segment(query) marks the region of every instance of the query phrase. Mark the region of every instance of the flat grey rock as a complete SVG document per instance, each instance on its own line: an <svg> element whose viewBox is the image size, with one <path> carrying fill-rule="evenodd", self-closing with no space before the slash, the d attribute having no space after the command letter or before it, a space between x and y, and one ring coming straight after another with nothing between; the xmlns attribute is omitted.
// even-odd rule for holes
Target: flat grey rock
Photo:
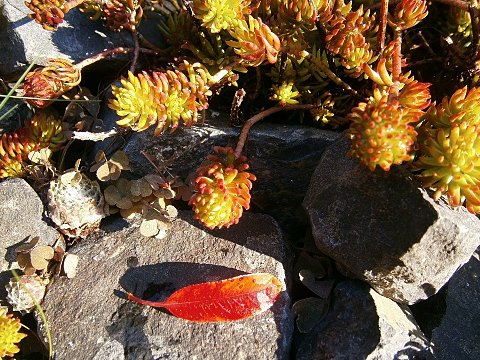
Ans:
<svg viewBox="0 0 480 360"><path fill-rule="evenodd" d="M177 289L195 283L224 279L244 273L267 272L274 274L284 283L289 262L280 228L270 216L246 213L239 224L229 229L206 232L193 221L191 212L182 211L165 239L146 238L140 235L138 228L118 220L105 227L106 233L89 237L70 250L80 256L80 260L76 277L72 279L58 278L49 289L42 305L45 311L52 335L54 352L56 360L105 359L178 359L288 359L293 323L290 311L290 300L286 291L282 292L272 308L261 314L241 321L217 323L195 323L180 319L154 308L138 305L119 296L119 291L132 293L150 300L162 300Z"/></svg>
<svg viewBox="0 0 480 360"><path fill-rule="evenodd" d="M63 22L56 31L48 31L26 16L31 12L24 4L24 0L9 0L0 2L0 42L7 51L0 52L0 76L8 76L23 66L33 62L44 65L49 58L64 58L75 63L105 50L120 46L124 46L131 41L128 33L115 33L106 29L100 21L90 21L87 14L82 14L79 10L74 9L67 13Z"/></svg>
<svg viewBox="0 0 480 360"><path fill-rule="evenodd" d="M431 359L429 343L414 320L406 305L399 304L378 294L364 283L357 281L343 281L338 284L333 292L330 310L320 324L306 335L300 345L296 355L296 360L329 359L335 360L352 359L381 360L420 359Z"/></svg>
<svg viewBox="0 0 480 360"><path fill-rule="evenodd" d="M381 294L401 303L414 303L433 295L442 287L459 267L468 261L475 250L480 244L480 220L463 208L453 210L443 201L435 202L411 177L403 168L394 167L388 173L379 169L372 173L355 159L345 156L350 143L343 138L326 149L314 174L303 204L311 223L315 242L320 251L333 258L343 273L366 281Z"/></svg>
<svg viewBox="0 0 480 360"><path fill-rule="evenodd" d="M36 193L24 179L10 179L0 183L0 282L0 299L5 301L6 295L4 287L12 276L10 270L17 269L15 247L29 241L31 237L38 236L40 239L39 244L52 245L58 240L59 234L54 228L49 226L43 219L44 207L40 199Z"/></svg>
<svg viewBox="0 0 480 360"><path fill-rule="evenodd" d="M446 310L438 327L432 330L432 339L434 354L438 360L475 360L480 359L480 308L479 304L480 294L480 264L479 251L477 251L468 262L453 275L448 284L446 299Z"/></svg>

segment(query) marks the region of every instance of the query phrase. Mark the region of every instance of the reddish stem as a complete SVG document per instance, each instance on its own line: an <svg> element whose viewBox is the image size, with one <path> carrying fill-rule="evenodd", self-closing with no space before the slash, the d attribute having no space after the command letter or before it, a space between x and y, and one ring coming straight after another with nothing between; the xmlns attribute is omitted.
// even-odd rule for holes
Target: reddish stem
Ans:
<svg viewBox="0 0 480 360"><path fill-rule="evenodd" d="M132 31L131 34L132 34L132 38L134 42L134 47L132 63L130 67L130 72L134 73L136 68L137 60L138 62L139 50L140 49L139 44L138 37L136 31Z"/></svg>
<svg viewBox="0 0 480 360"><path fill-rule="evenodd" d="M142 299L137 297L130 293L128 293L127 296L128 299L137 303L148 306L155 307L165 307L165 302L156 302Z"/></svg>
<svg viewBox="0 0 480 360"><path fill-rule="evenodd" d="M377 35L377 39L379 52L382 52L384 48L387 24L388 8L389 4L389 0L382 0L381 2L380 13L380 18L379 31Z"/></svg>
<svg viewBox="0 0 480 360"><path fill-rule="evenodd" d="M398 96L399 92L399 88L400 84L399 81L401 73L401 62L402 56L401 52L402 40L402 33L400 29L396 28L394 31L394 49L392 57L393 57L392 72L392 76L394 83L393 89L394 91L394 95Z"/></svg>
<svg viewBox="0 0 480 360"><path fill-rule="evenodd" d="M112 49L104 51L84 60L79 63L75 65L78 69L82 69L85 67L114 54L123 54L136 51L132 48L117 47L117 48ZM158 54L156 51L148 49L142 48L138 48L139 52L156 55Z"/></svg>
<svg viewBox="0 0 480 360"><path fill-rule="evenodd" d="M244 125L240 134L234 154L235 158L239 158L240 157L248 135L250 128L256 123L264 118L273 114L280 111L303 110L309 110L314 108L319 107L319 105L311 104L294 104L292 105L280 106L272 107L257 114L246 121Z"/></svg>

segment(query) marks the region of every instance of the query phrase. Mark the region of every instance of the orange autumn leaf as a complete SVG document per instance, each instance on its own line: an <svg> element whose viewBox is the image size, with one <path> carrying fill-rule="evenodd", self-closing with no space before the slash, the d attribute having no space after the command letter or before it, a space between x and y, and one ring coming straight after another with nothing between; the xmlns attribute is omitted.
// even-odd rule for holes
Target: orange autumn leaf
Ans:
<svg viewBox="0 0 480 360"><path fill-rule="evenodd" d="M219 281L202 283L191 285L178 290L171 295L168 299L162 302L155 302L141 299L129 293L127 298L133 301L148 306L165 308L172 314L183 319L199 322L214 322L240 320L264 312L272 306L282 289L282 284L275 276L265 273L258 273L239 276Z"/></svg>

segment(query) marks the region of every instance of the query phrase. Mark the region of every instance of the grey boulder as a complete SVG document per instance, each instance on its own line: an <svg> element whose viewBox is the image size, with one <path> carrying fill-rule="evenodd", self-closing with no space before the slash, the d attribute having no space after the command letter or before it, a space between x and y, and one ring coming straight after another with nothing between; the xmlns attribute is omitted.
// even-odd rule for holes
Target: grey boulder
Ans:
<svg viewBox="0 0 480 360"><path fill-rule="evenodd" d="M193 221L191 212L182 211L164 240L142 237L137 227L118 220L106 225L107 233L91 236L77 245L70 251L77 254L81 259L74 279L58 278L49 289L42 305L45 311L52 335L55 358L59 360L102 359L254 359L288 359L293 323L290 311L290 301L287 292L283 291L272 308L261 314L247 319L233 322L207 323L196 323L180 319L154 308L139 305L123 298L121 292L126 291L149 300L163 300L176 289L195 283L223 279L244 273L267 272L276 275L284 285L289 262L281 232L275 221L269 216L246 213L239 225L229 229L208 232L201 228Z"/></svg>
<svg viewBox="0 0 480 360"><path fill-rule="evenodd" d="M393 301L378 294L366 284L358 281L344 281L339 283L333 291L330 310L320 324L308 333L300 344L296 356L296 360L327 359L337 360L344 359L388 360L397 359L431 359L429 343L413 318L406 305L398 304Z"/></svg>
<svg viewBox="0 0 480 360"><path fill-rule="evenodd" d="M449 279L460 266L467 262L480 243L480 220L462 208L453 210L442 200L436 202L414 181L409 173L400 167L393 167L388 173L378 169L373 173L360 164L358 160L345 156L350 144L345 137L326 149L314 174L303 204L310 220L316 245L321 251L335 260L339 268L344 274L366 281L381 294L398 302L412 304L435 294Z"/></svg>
<svg viewBox="0 0 480 360"><path fill-rule="evenodd" d="M448 284L445 302L446 307L439 326L433 329L432 334L433 352L438 360L475 360L480 359L480 308L479 304L480 292L480 262L479 251L477 251L468 262L453 275Z"/></svg>

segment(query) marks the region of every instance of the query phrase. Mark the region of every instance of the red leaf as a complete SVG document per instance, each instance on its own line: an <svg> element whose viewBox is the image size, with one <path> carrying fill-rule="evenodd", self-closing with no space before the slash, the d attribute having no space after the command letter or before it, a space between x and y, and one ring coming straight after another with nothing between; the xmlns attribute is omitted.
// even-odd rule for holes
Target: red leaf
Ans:
<svg viewBox="0 0 480 360"><path fill-rule="evenodd" d="M243 319L263 312L271 307L282 289L281 283L275 276L265 273L258 273L239 276L219 281L196 284L185 287L176 291L165 302L156 302L140 299L129 293L128 299L144 305L155 307L163 307L176 316L188 320L200 322L216 322Z"/></svg>

